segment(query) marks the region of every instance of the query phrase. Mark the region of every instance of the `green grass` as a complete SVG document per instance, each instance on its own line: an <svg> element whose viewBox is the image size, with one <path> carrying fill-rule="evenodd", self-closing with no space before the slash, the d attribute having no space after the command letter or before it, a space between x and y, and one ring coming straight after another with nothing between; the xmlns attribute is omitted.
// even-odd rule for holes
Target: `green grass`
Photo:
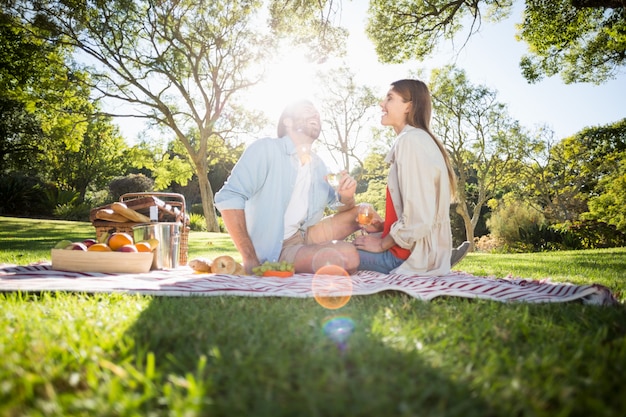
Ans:
<svg viewBox="0 0 626 417"><path fill-rule="evenodd" d="M220 297L149 297L113 294L0 293L0 416L163 416L168 415L247 416L626 416L626 310L623 305L626 286L626 248L606 250L509 255L469 254L458 267L478 275L515 276L607 285L623 303L615 307L586 306L578 303L531 305L451 298L422 302L394 292L352 298L345 307L335 311L325 310L312 299ZM49 259L49 248L62 239L78 240L95 234L90 223L40 221L0 217L0 262L23 264ZM237 255L227 235L191 232L188 256ZM338 316L351 320L355 327L343 353L323 332L325 323Z"/></svg>

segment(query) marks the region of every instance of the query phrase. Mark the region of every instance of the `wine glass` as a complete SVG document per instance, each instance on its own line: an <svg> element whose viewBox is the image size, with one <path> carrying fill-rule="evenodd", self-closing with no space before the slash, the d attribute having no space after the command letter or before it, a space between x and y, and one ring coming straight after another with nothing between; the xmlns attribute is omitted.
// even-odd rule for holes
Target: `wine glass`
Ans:
<svg viewBox="0 0 626 417"><path fill-rule="evenodd" d="M365 233L363 228L371 224L373 220L374 216L374 209L372 205L368 203L360 203L358 207L358 211L357 220L361 228L361 232L363 236Z"/></svg>
<svg viewBox="0 0 626 417"><path fill-rule="evenodd" d="M341 174L339 173L331 173L327 174L326 179L330 186L334 188L335 190L339 185L339 183L341 178Z"/></svg>

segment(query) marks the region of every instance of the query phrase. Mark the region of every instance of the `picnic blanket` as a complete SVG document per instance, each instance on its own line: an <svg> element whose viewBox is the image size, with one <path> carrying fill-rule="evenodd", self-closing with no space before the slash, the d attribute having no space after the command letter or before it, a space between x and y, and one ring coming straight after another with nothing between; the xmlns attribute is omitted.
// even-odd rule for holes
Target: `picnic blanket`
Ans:
<svg viewBox="0 0 626 417"><path fill-rule="evenodd" d="M313 274L297 274L289 278L275 278L197 273L187 266L168 270L161 270L138 274L85 273L53 270L48 262L24 266L0 264L0 291L43 292L62 291L88 293L124 293L160 296L231 296L315 297L315 281L317 277ZM386 291L400 291L418 299L427 300L443 296L486 299L502 302L517 302L544 303L578 301L586 304L611 305L619 303L609 289L601 285L574 285L567 283L553 283L548 280L536 280L517 278L478 277L464 272L453 271L444 276L432 277L385 274L367 271L361 271L346 278L349 285L339 285L325 293L329 296L355 296L368 295Z"/></svg>

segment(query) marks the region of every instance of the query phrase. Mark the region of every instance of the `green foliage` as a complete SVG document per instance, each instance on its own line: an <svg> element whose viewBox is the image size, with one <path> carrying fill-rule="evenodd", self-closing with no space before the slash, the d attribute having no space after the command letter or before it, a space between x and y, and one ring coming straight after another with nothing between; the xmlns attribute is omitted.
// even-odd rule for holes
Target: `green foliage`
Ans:
<svg viewBox="0 0 626 417"><path fill-rule="evenodd" d="M626 11L622 5L613 8L597 7L575 7L570 0L557 0L548 2L527 0L523 22L520 26L519 38L527 42L531 53L522 58L520 65L524 77L530 82L537 82L545 76L560 74L565 83L586 82L598 84L615 77L619 70L626 62Z"/></svg>
<svg viewBox="0 0 626 417"><path fill-rule="evenodd" d="M113 201L118 201L123 194L130 193L151 192L154 188L154 181L142 174L130 174L126 176L114 178L109 184L108 188L109 188L110 195Z"/></svg>
<svg viewBox="0 0 626 417"><path fill-rule="evenodd" d="M369 4L369 19L366 30L369 37L374 44L378 56L382 63L399 63L412 59L423 60L435 50L437 44L445 40L452 40L463 28L463 20L469 17L472 32L478 29L481 20L497 22L509 15L512 0L498 1L490 0L463 2L444 0L438 0L425 2L408 0L372 0Z"/></svg>
<svg viewBox="0 0 626 417"><path fill-rule="evenodd" d="M91 207L90 203L80 202L73 203L60 204L56 206L53 212L54 216L59 219L65 220L76 221L88 221L90 213Z"/></svg>
<svg viewBox="0 0 626 417"><path fill-rule="evenodd" d="M453 66L447 66L440 69L433 70L429 86L433 99L433 118L432 129L434 133L445 145L457 175L457 203L456 211L460 212L465 224L466 239L472 241L484 207L490 199L495 198L510 186L519 182L519 164L530 142L528 135L509 114L507 106L497 100L497 92L483 85L474 85L468 80L465 72Z"/></svg>
<svg viewBox="0 0 626 417"><path fill-rule="evenodd" d="M189 214L198 214L202 215L203 213L203 209L202 204L193 204L188 211Z"/></svg>
<svg viewBox="0 0 626 417"><path fill-rule="evenodd" d="M532 244L531 237L538 234L530 231L541 231L545 230L545 220L542 214L525 203L521 201L506 199L494 209L486 223L491 235L505 244L510 247L514 247L521 242Z"/></svg>
<svg viewBox="0 0 626 417"><path fill-rule="evenodd" d="M190 230L195 231L197 231L206 232L207 230L205 217L201 214L194 213L190 213L189 215L190 225Z"/></svg>
<svg viewBox="0 0 626 417"><path fill-rule="evenodd" d="M527 42L529 53L520 60L522 75L530 82L537 82L545 76L560 75L566 83L587 82L598 84L615 77L626 62L626 9L621 1L605 1L595 2L564 0L546 1L524 0L523 23L519 24L517 38ZM437 0L428 2L407 0L370 0L367 34L373 42L379 59L386 63L397 63L412 60L423 60L437 51L437 47L444 41L454 41L456 35L466 33L466 43L477 33L484 22L498 22L509 16L512 8L513 1L478 0L471 1Z"/></svg>
<svg viewBox="0 0 626 417"><path fill-rule="evenodd" d="M377 212L383 217L385 212L386 191L387 179L389 164L384 161L385 156L388 149L381 149L379 150L373 149L370 154L365 157L363 164L363 170L361 174L361 178L358 182L356 198L357 202L367 202L373 205Z"/></svg>
<svg viewBox="0 0 626 417"><path fill-rule="evenodd" d="M581 221L569 222L554 227L559 230L567 232L569 240L568 247L574 249L584 249L609 248L626 246L626 233L620 231L613 225L593 220L579 220Z"/></svg>
<svg viewBox="0 0 626 417"><path fill-rule="evenodd" d="M25 170L37 171L33 167L41 157L39 149L39 142L42 137L42 130L38 119L35 114L27 111L25 103L21 101L4 97L0 93L0 161L2 168L2 173Z"/></svg>
<svg viewBox="0 0 626 417"><path fill-rule="evenodd" d="M600 178L595 194L589 200L589 212L585 213L580 217L583 219L591 219L607 223L615 226L620 231L626 233L626 152L620 152L616 156L618 167L615 171L608 173Z"/></svg>
<svg viewBox="0 0 626 417"><path fill-rule="evenodd" d="M47 216L51 215L54 205L50 204L49 199L45 198L50 189L50 186L36 178L17 173L10 173L12 174L0 175L0 213L7 215L25 216L26 215Z"/></svg>
<svg viewBox="0 0 626 417"><path fill-rule="evenodd" d="M295 1L273 0L269 2L269 14L268 25L276 39L283 39L287 38L292 45L306 45L308 50L307 59L312 62L326 60L331 55L342 55L348 35L347 31L335 24L335 19L341 17L340 10L335 1L331 0L309 1Z"/></svg>

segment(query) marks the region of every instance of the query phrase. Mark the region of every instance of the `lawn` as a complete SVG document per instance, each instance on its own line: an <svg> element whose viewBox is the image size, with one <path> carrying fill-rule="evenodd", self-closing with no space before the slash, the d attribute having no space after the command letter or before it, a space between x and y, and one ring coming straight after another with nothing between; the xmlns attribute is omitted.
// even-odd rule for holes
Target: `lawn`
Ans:
<svg viewBox="0 0 626 417"><path fill-rule="evenodd" d="M345 307L331 312L310 299L219 297L154 297L127 295L56 293L29 294L0 292L0 416L8 416L392 416L625 416L626 410L626 248L509 255L469 254L457 268L479 275L543 278L579 284L596 283L608 286L622 303L612 308L578 304L504 304L492 301L444 298L425 303L395 292L353 297ZM49 259L51 246L62 239L78 240L95 235L90 223L33 220L0 217L0 262L22 264ZM237 254L227 234L191 232L189 242L189 257ZM343 349L329 338L326 330L337 324L354 327Z"/></svg>

